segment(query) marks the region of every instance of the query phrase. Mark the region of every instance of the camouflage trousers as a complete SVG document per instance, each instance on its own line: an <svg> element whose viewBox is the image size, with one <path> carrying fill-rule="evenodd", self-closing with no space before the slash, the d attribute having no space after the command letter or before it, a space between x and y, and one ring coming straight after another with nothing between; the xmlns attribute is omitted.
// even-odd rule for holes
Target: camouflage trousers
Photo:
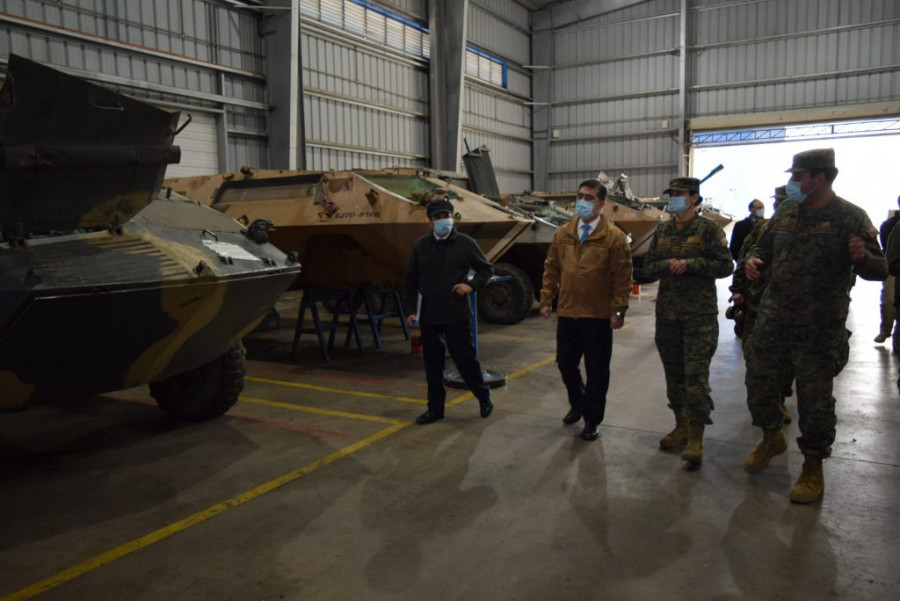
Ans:
<svg viewBox="0 0 900 601"><path fill-rule="evenodd" d="M717 347L719 327L717 314L689 316L681 320L668 320L657 317L656 322L655 342L665 371L668 405L676 414L685 413L693 423L712 424L710 414L714 407L710 396L709 375L709 366Z"/></svg>
<svg viewBox="0 0 900 601"><path fill-rule="evenodd" d="M796 376L800 436L797 440L799 448L805 453L828 457L835 435L836 418L833 391L833 379L847 363L849 350L849 332L842 321L805 324L760 316L745 349L747 401L754 425L768 429L780 428L784 422L779 406L784 390Z"/></svg>

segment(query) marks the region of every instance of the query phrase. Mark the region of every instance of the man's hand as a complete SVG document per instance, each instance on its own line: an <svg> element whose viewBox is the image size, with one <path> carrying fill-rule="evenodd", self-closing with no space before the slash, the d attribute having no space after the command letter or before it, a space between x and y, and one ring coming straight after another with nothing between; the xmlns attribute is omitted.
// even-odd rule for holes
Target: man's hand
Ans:
<svg viewBox="0 0 900 601"><path fill-rule="evenodd" d="M540 315L545 319L549 319L551 316L552 311L552 307L548 305L546 306L541 306L540 311Z"/></svg>
<svg viewBox="0 0 900 601"><path fill-rule="evenodd" d="M417 326L418 318L417 314L411 314L407 316L407 324L411 327L415 327Z"/></svg>
<svg viewBox="0 0 900 601"><path fill-rule="evenodd" d="M744 302L744 298L742 294L740 293L734 293L729 299L729 301L733 301L733 302L735 306L739 306L743 304Z"/></svg>
<svg viewBox="0 0 900 601"><path fill-rule="evenodd" d="M610 318L610 329L615 330L622 328L624 324L624 318L613 314Z"/></svg>
<svg viewBox="0 0 900 601"><path fill-rule="evenodd" d="M857 265L863 264L867 259L867 255L864 240L859 236L852 233L848 235L848 249L852 262Z"/></svg>
<svg viewBox="0 0 900 601"><path fill-rule="evenodd" d="M452 287L452 292L461 296L465 296L473 291L473 288L469 284L463 283L458 283Z"/></svg>
<svg viewBox="0 0 900 601"><path fill-rule="evenodd" d="M753 257L745 261L744 268L746 277L751 281L755 281L760 275L760 271L765 264L765 263L762 259Z"/></svg>
<svg viewBox="0 0 900 601"><path fill-rule="evenodd" d="M687 265L686 260L673 258L669 260L669 265L670 273L677 276L682 275L687 272Z"/></svg>

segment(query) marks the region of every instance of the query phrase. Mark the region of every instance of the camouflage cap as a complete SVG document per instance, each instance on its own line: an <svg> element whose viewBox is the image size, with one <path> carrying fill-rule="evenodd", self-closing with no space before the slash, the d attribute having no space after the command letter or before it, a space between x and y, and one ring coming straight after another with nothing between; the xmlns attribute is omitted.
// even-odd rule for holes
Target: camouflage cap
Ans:
<svg viewBox="0 0 900 601"><path fill-rule="evenodd" d="M817 169L835 169L835 157L833 148L825 148L823 149L815 149L801 152L794 155L792 167L785 171L792 173Z"/></svg>
<svg viewBox="0 0 900 601"><path fill-rule="evenodd" d="M671 180L668 188L662 192L669 195L672 190L682 190L699 193L700 185L700 180L692 177L679 177Z"/></svg>
<svg viewBox="0 0 900 601"><path fill-rule="evenodd" d="M440 198L429 202L426 206L426 213L429 219L432 219L434 215L445 212L453 214L453 207L449 200L445 198Z"/></svg>
<svg viewBox="0 0 900 601"><path fill-rule="evenodd" d="M787 199L786 186L780 186L775 188L775 192L773 198L777 201L779 201Z"/></svg>

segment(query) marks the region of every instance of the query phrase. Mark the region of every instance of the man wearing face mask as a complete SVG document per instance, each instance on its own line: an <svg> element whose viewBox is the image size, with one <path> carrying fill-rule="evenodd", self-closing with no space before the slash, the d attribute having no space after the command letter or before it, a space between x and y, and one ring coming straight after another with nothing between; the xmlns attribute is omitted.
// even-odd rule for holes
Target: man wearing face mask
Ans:
<svg viewBox="0 0 900 601"><path fill-rule="evenodd" d="M836 423L833 381L848 361L848 332L845 327L850 301L849 290L853 274L868 280L885 280L888 265L876 238L877 232L864 210L835 195L831 185L838 174L833 149L816 149L795 154L786 190L788 199L781 205L756 244L748 252L743 266L749 281L756 281L767 268L769 283L761 297L757 322L747 350L747 403L755 425L762 429L763 439L745 460L745 469L752 473L762 471L772 459L788 448L782 432L783 416L778 406L782 391L796 375L800 436L796 441L804 456L803 471L789 493L792 503L812 503L820 498L824 490L822 460L830 455Z"/></svg>
<svg viewBox="0 0 900 601"><path fill-rule="evenodd" d="M569 410L563 419L564 424L574 424L584 417L585 425L580 437L589 441L599 438L599 425L605 416L606 398L609 385L613 330L622 328L632 286L632 267L630 246L624 233L601 215L608 191L597 179L583 181L579 186L575 208L578 217L556 230L544 266L540 315L546 319L551 317L553 299L558 297L557 346L557 362L568 396ZM580 366L583 357L585 366L586 382L582 378Z"/></svg>
<svg viewBox="0 0 900 601"><path fill-rule="evenodd" d="M713 407L709 383L709 365L717 347L718 335L718 309L715 279L732 275L733 264L724 232L715 222L697 214L702 198L699 193L700 180L689 177L680 177L672 180L664 193L669 195L668 210L674 217L658 225L650 248L645 256L644 269L647 274L660 280L657 298L655 342L665 371L668 401L675 417L676 427L659 441L660 449L671 450L686 446L680 457L695 467L701 463L703 455L703 436L706 425L712 423L710 416Z"/></svg>
<svg viewBox="0 0 900 601"><path fill-rule="evenodd" d="M493 410L490 389L485 383L472 338L472 313L468 296L471 292L482 287L492 275L492 267L472 237L457 232L453 226L453 205L443 196L428 203L426 213L432 225L432 232L416 241L406 271L404 294L408 322L412 327L418 322L421 334L427 385L428 410L417 418L416 423L420 425L428 424L444 418L446 392L443 382L445 354L448 350L466 385L479 402L481 418L487 418ZM474 277L468 281L469 270L474 271ZM421 295L421 308L417 308L419 295Z"/></svg>
<svg viewBox="0 0 900 601"><path fill-rule="evenodd" d="M765 214L765 205L759 199L754 199L748 206L750 213L748 217L740 221L735 224L732 233L731 242L729 248L734 261L739 261L740 252L746 238L759 222L763 221Z"/></svg>

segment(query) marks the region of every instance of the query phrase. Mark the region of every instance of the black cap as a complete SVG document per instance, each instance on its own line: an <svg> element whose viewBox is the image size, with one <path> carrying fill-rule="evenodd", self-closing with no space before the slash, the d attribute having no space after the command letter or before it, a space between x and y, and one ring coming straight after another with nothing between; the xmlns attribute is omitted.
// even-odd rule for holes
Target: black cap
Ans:
<svg viewBox="0 0 900 601"><path fill-rule="evenodd" d="M429 219L431 219L436 214L444 212L449 213L452 217L453 211L453 205L445 198L440 198L429 202L426 206L426 212Z"/></svg>

